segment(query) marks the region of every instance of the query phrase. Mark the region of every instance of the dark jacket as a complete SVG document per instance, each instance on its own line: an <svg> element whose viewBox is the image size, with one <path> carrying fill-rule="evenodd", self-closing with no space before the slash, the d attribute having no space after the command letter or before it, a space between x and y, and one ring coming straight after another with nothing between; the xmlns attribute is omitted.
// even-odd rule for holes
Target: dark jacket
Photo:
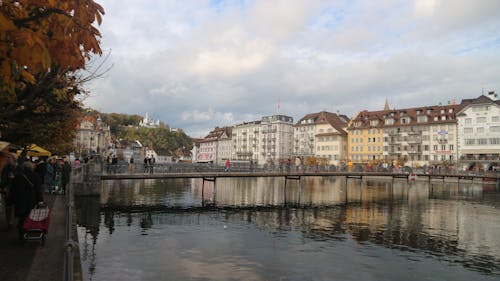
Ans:
<svg viewBox="0 0 500 281"><path fill-rule="evenodd" d="M71 171L71 166L68 162L64 162L62 165L61 178L62 183L68 183L70 179Z"/></svg>
<svg viewBox="0 0 500 281"><path fill-rule="evenodd" d="M16 175L13 180L12 185L11 191L12 199L12 203L14 204L16 217L23 217L27 216L32 208L39 202L43 201L43 196L41 188L41 181L37 174L30 171L24 170Z"/></svg>

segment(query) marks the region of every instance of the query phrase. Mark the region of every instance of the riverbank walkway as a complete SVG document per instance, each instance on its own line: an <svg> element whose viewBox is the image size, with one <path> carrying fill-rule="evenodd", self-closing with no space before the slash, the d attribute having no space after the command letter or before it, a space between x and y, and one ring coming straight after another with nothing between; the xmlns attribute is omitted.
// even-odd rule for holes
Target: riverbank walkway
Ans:
<svg viewBox="0 0 500 281"><path fill-rule="evenodd" d="M44 246L38 242L30 241L23 243L19 240L16 225L7 230L7 225L5 220L4 207L0 208L0 281L15 281L20 280L35 281L54 281L63 280L64 276L66 232L66 196L58 195L44 194L44 200L48 205L51 210L51 217L50 226Z"/></svg>

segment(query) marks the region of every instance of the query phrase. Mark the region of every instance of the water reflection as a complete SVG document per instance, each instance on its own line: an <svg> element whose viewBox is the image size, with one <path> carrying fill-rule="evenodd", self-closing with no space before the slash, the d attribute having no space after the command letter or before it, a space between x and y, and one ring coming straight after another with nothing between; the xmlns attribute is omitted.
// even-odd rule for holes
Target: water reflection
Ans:
<svg viewBox="0 0 500 281"><path fill-rule="evenodd" d="M197 180L137 181L110 182L102 186L101 197L77 197L78 222L82 256L87 279L103 279L157 280L168 274L172 280L206 279L219 280L294 280L309 279L313 276L324 279L333 274L344 280L376 279L397 280L403 278L410 280L433 279L478 280L500 276L500 213L497 205L499 193L497 188L478 184L437 183L396 181L371 181L349 180L346 187L345 179L319 177L287 182L285 190L284 179L236 179L218 180L215 189L213 184ZM249 208L202 208L202 198L221 207L247 206ZM123 260L115 258L125 248L133 253ZM135 270L130 276L120 276L123 267ZM357 270L363 276L371 278L352 278ZM157 206L168 207L161 211L154 211Z"/></svg>

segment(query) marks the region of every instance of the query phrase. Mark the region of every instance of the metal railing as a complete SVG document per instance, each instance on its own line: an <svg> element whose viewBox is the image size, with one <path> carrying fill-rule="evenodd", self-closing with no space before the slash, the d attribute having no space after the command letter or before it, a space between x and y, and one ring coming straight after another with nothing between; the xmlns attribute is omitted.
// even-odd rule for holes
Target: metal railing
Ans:
<svg viewBox="0 0 500 281"><path fill-rule="evenodd" d="M78 247L77 241L73 240L73 188L73 183L77 177L81 176L83 172L83 165L78 168L73 170L69 184L66 188L66 192L65 196L66 200L66 225L65 230L64 257L64 261L63 280L68 281L74 281L74 262L75 248Z"/></svg>
<svg viewBox="0 0 500 281"><path fill-rule="evenodd" d="M253 172L257 173L296 172L356 172L399 173L412 173L433 174L437 175L442 174L471 175L498 175L497 171L475 170L464 170L457 166L443 167L439 165L429 165L422 167L412 167L409 165L402 167L396 167L377 165L355 164L350 168L346 165L296 165L292 162L289 166L287 163L277 164L267 164L261 165L235 162L231 164L230 172ZM103 164L102 175L115 174L150 174L182 173L225 172L225 166L209 163L165 163L149 165L136 164L132 167L126 163L120 163L116 164Z"/></svg>

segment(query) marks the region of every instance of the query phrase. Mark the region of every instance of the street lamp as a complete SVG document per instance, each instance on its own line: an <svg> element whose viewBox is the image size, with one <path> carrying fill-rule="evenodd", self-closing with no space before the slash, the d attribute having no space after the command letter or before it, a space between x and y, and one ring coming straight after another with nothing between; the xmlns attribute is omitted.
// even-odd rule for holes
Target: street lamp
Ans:
<svg viewBox="0 0 500 281"><path fill-rule="evenodd" d="M89 148L88 155L90 155L92 150L92 145L94 138L92 135L90 138Z"/></svg>

